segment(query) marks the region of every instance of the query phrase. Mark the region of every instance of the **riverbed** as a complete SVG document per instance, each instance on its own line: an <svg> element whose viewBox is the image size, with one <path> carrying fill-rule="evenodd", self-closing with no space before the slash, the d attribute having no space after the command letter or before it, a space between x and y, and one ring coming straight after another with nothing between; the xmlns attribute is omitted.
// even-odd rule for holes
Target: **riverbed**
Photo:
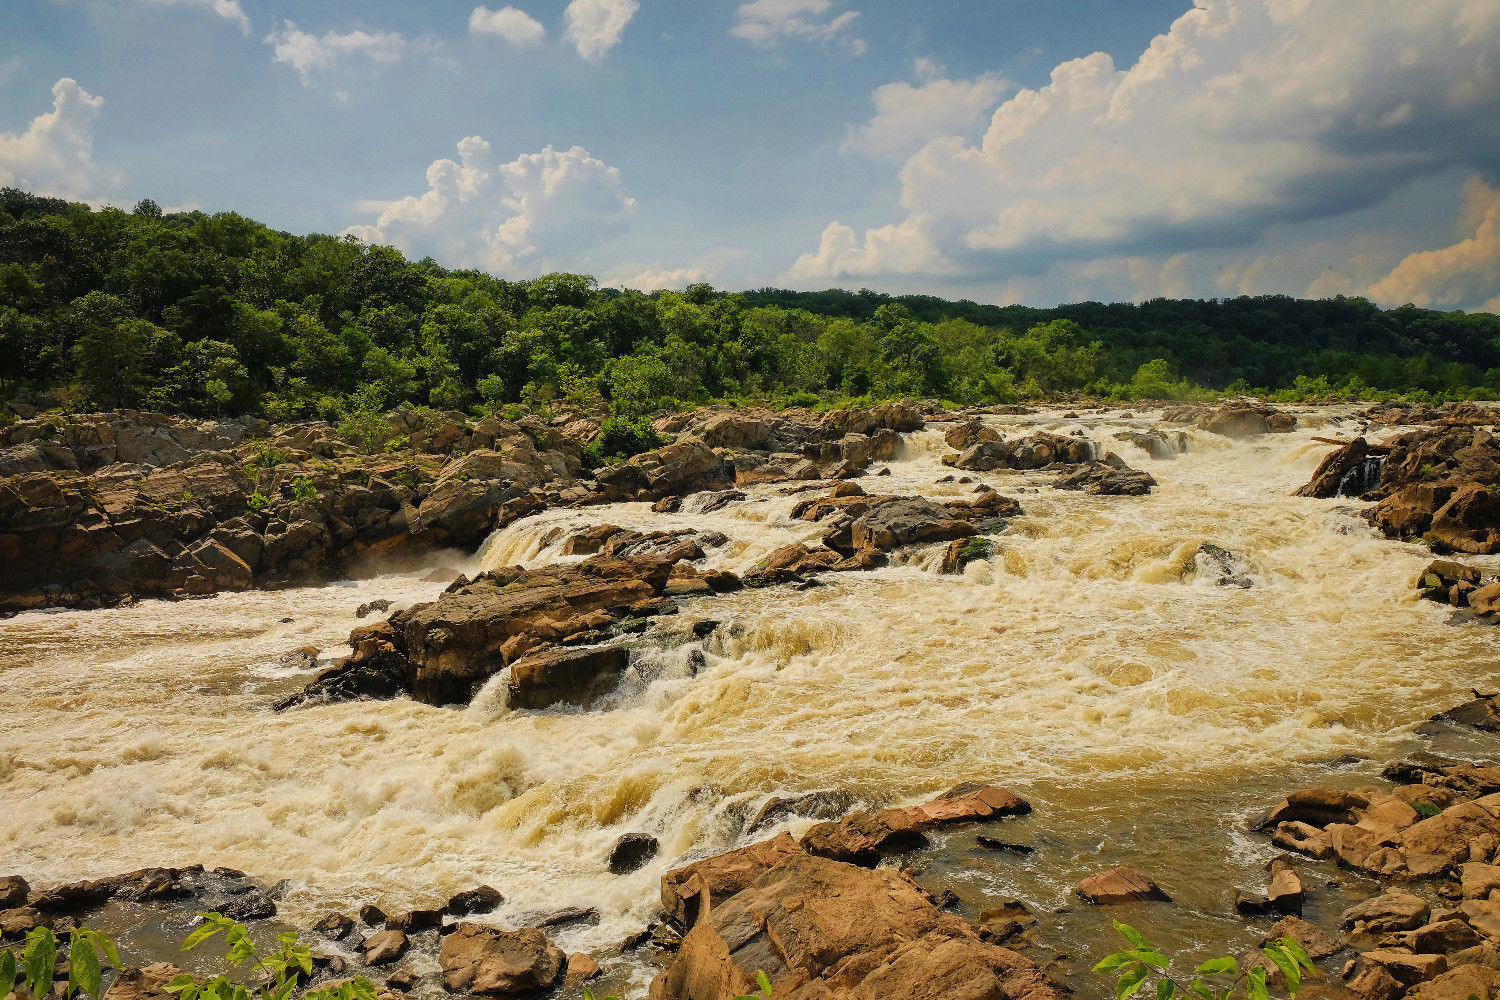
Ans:
<svg viewBox="0 0 1500 1000"><path fill-rule="evenodd" d="M1313 437L1350 438L1360 427L1342 411L1306 409L1297 431L1238 440L1170 427L1158 459L1127 437L1159 425L1150 411L986 417L1005 436L1036 429L1082 434L1157 478L1150 497L1099 497L1051 489L1051 472L954 473L940 424L903 436L898 456L858 480L867 491L955 499L984 482L1019 500L1025 512L994 538L993 554L952 576L939 573L942 546L905 552L879 571L823 575L817 586L756 589L691 600L634 641L631 670L617 692L588 710L511 711L499 676L464 709L406 700L310 706L275 715L269 704L310 680L310 670L281 657L306 645L335 657L367 600L431 601L457 572L554 562L570 529L606 523L638 529L697 528L727 535L705 565L744 574L775 547L820 536L819 526L791 519L787 483L749 488L747 500L713 512L656 513L644 502L545 512L509 525L468 556L444 554L422 570L307 588L84 611L29 613L0 623L0 693L9 714L0 738L0 874L19 872L38 886L156 865L227 865L284 885L281 918L304 928L331 909L428 907L480 882L499 888L508 902L487 919L503 926L561 906L596 907L600 920L557 932L559 944L606 959L620 941L655 919L660 874L682 862L812 822L794 817L751 833L745 826L768 796L835 790L856 806L911 803L967 779L1001 784L1032 802L1033 816L981 831L1038 848L1028 857L976 848L973 828L958 828L929 850L900 859L929 890L952 889L967 917L1013 895L1043 913L1038 938L1065 958L1056 970L1083 984L1090 960L1113 945L1108 915L1070 897L1080 877L1126 862L1153 876L1176 900L1125 911L1169 946L1205 953L1246 948L1265 930L1233 915L1234 888L1262 889L1269 844L1247 830L1247 818L1298 784L1365 782L1386 760L1425 748L1416 726L1500 678L1500 633L1417 597L1411 583L1431 553L1377 536L1362 519L1360 502L1292 497L1330 448ZM657 836L661 855L635 874L612 876L605 865L616 839L632 831ZM626 957L608 964L611 985L641 996L653 970ZM1356 883L1310 879L1312 913L1335 912ZM1206 542L1231 553L1234 580L1198 552ZM1500 558L1466 560L1494 574ZM693 624L719 623L700 640Z"/></svg>

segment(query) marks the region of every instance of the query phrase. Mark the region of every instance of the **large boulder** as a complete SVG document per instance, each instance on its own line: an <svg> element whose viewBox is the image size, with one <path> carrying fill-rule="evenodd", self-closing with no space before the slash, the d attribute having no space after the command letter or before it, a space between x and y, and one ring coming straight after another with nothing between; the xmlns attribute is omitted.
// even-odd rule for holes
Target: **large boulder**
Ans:
<svg viewBox="0 0 1500 1000"><path fill-rule="evenodd" d="M951 463L958 468L971 471L991 471L997 469L1037 469L1056 464L1077 464L1090 461L1095 457L1093 447L1086 438L1060 435L1044 432L1036 432L1016 440L977 440L967 448Z"/></svg>
<svg viewBox="0 0 1500 1000"><path fill-rule="evenodd" d="M507 703L513 708L543 709L559 703L584 705L612 689L629 665L629 652L622 647L600 647L596 648L563 648L527 655L511 664Z"/></svg>
<svg viewBox="0 0 1500 1000"><path fill-rule="evenodd" d="M553 987L563 977L568 957L535 927L511 932L463 921L444 938L439 957L444 986L448 991L489 997L530 996Z"/></svg>
<svg viewBox="0 0 1500 1000"><path fill-rule="evenodd" d="M666 970L652 982L652 1000L726 1000L754 989L752 975L763 971L771 981L773 996L809 1000L814 997L855 996L879 1000L916 997L997 1000L1060 1000L1061 990L1025 957L981 940L974 928L958 918L941 912L923 891L902 874L889 870L870 870L802 853L792 853L726 898L705 900L706 915L693 926Z"/></svg>
<svg viewBox="0 0 1500 1000"><path fill-rule="evenodd" d="M805 851L825 857L865 865L875 865L884 854L903 852L927 844L926 831L960 822L997 819L1030 813L1031 806L1025 801L999 786L964 783L920 805L885 809L874 812L856 812L836 822L826 822L815 825L804 834L801 843Z"/></svg>

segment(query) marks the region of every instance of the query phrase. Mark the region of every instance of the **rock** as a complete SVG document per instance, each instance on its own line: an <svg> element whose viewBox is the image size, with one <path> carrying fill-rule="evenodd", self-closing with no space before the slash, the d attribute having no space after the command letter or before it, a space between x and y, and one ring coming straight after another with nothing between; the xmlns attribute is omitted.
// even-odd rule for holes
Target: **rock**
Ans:
<svg viewBox="0 0 1500 1000"><path fill-rule="evenodd" d="M1266 896L1271 908L1281 913L1301 914L1304 901L1304 892L1302 882L1292 867L1282 859L1276 859L1271 862L1269 869L1271 877Z"/></svg>
<svg viewBox="0 0 1500 1000"><path fill-rule="evenodd" d="M387 929L375 933L369 936L365 943L364 956L367 965L374 966L389 964L398 960L406 953L409 945L407 934L398 929Z"/></svg>
<svg viewBox="0 0 1500 1000"><path fill-rule="evenodd" d="M579 563L524 569L509 566L451 586L438 600L401 610L387 621L355 630L348 640L354 652L346 662L319 675L302 694L280 705L316 698L388 697L402 690L429 704L466 703L490 675L528 655L597 634L614 622L652 606L662 596L673 566L665 560L647 557L625 559L598 557ZM556 698L578 698L583 681L603 683L620 663L621 651L573 650L525 664L522 670L512 670L512 685L525 705L550 704Z"/></svg>
<svg viewBox="0 0 1500 1000"><path fill-rule="evenodd" d="M1487 899L1469 899L1463 901L1459 908L1464 919L1477 931L1493 941L1500 941L1500 902Z"/></svg>
<svg viewBox="0 0 1500 1000"><path fill-rule="evenodd" d="M1314 960L1330 957L1346 947L1336 938L1297 916L1286 916L1273 925L1262 940L1262 946L1283 937L1289 937L1297 941Z"/></svg>
<svg viewBox="0 0 1500 1000"><path fill-rule="evenodd" d="M331 940L340 940L353 930L353 920L343 913L337 912L331 912L316 922L312 927L313 931Z"/></svg>
<svg viewBox="0 0 1500 1000"><path fill-rule="evenodd" d="M924 831L954 823L1019 815L1030 812L1028 803L999 787L965 783L921 805L852 814L839 821L817 824L804 834L801 844L806 851L821 856L868 866L874 865L882 855L902 852L923 846L928 842Z"/></svg>
<svg viewBox="0 0 1500 1000"><path fill-rule="evenodd" d="M772 796L763 803L747 826L747 832L755 832L772 826L791 816L819 819L837 819L848 813L854 802L852 795L834 790L819 790L793 796Z"/></svg>
<svg viewBox="0 0 1500 1000"><path fill-rule="evenodd" d="M30 889L28 882L20 876L7 876L0 879L0 909L10 909L24 906L28 900Z"/></svg>
<svg viewBox="0 0 1500 1000"><path fill-rule="evenodd" d="M1389 936L1381 942L1381 947L1407 948L1416 953L1429 954L1449 954L1481 944L1480 934L1462 919L1447 919L1434 921L1410 931L1402 932Z"/></svg>
<svg viewBox="0 0 1500 1000"><path fill-rule="evenodd" d="M1413 929L1425 922L1430 912L1430 905L1419 897L1398 889L1389 889L1380 895L1346 909L1341 916L1341 923L1344 928L1358 934L1376 934Z"/></svg>
<svg viewBox="0 0 1500 1000"><path fill-rule="evenodd" d="M1201 579L1205 576L1220 587L1233 587L1241 589L1248 589L1254 586L1254 582L1245 563L1233 553L1215 544L1205 542L1199 548L1194 557L1195 568Z"/></svg>
<svg viewBox="0 0 1500 1000"><path fill-rule="evenodd" d="M988 539L972 537L970 538L956 539L950 542L944 554L940 571L947 574L959 573L970 562L988 559L992 552L993 544Z"/></svg>
<svg viewBox="0 0 1500 1000"><path fill-rule="evenodd" d="M173 964L164 962L151 964L141 968L129 967L121 969L104 994L103 1000L167 1000L176 995L165 990L165 985L173 979L182 974L182 970Z"/></svg>
<svg viewBox="0 0 1500 1000"><path fill-rule="evenodd" d="M1376 965L1369 965L1359 975L1349 982L1349 991L1362 1000L1398 1000L1405 992L1405 987L1401 984L1383 967Z"/></svg>
<svg viewBox="0 0 1500 1000"><path fill-rule="evenodd" d="M415 933L440 927L444 911L440 909L414 909L409 911L388 915L385 922L386 928L407 933Z"/></svg>
<svg viewBox="0 0 1500 1000"><path fill-rule="evenodd" d="M395 971L386 979L386 987L399 992L406 993L414 989L418 981L418 977L415 971L409 968Z"/></svg>
<svg viewBox="0 0 1500 1000"><path fill-rule="evenodd" d="M1407 828L1402 835L1402 851L1407 869L1414 875L1423 876L1433 875L1471 860L1488 861L1500 846L1500 820L1492 810L1500 809L1500 795L1490 795L1445 809L1437 815L1421 821Z"/></svg>
<svg viewBox="0 0 1500 1000"><path fill-rule="evenodd" d="M942 913L918 887L902 875L888 870L869 870L805 854L791 854L731 896L714 899L706 917L692 927L666 971L650 986L652 1000L680 1000L691 997L729 997L755 990L751 976L759 969L770 978L774 996L830 997L835 987L850 996L969 1000L1003 997L1019 1000L1058 1000L1062 993L1033 963L1012 951L983 942L973 928L955 916Z"/></svg>
<svg viewBox="0 0 1500 1000"><path fill-rule="evenodd" d="M444 939L439 957L445 987L449 991L496 997L524 995L552 988L563 975L566 959L564 953L539 930L532 928L515 931L506 931L465 922Z"/></svg>
<svg viewBox="0 0 1500 1000"><path fill-rule="evenodd" d="M1024 855L1029 855L1035 853L1035 848L1027 845L998 840L987 836L979 835L976 839L976 845L980 848L985 850L1006 852Z"/></svg>
<svg viewBox="0 0 1500 1000"><path fill-rule="evenodd" d="M1152 881L1140 872L1127 866L1119 866L1085 879L1076 887L1075 892L1088 902L1098 905L1110 905L1128 902L1155 900L1170 902L1170 897Z"/></svg>
<svg viewBox="0 0 1500 1000"><path fill-rule="evenodd" d="M752 884L763 873L788 857L806 852L790 835L783 833L774 838L709 858L669 871L662 876L661 899L666 917L681 927L691 927L697 919L700 894L706 890L713 899L724 899Z"/></svg>
<svg viewBox="0 0 1500 1000"><path fill-rule="evenodd" d="M512 708L542 709L562 702L584 705L611 690L629 665L629 652L621 646L578 649L558 649L526 656L512 664L509 687L509 703Z"/></svg>
<svg viewBox="0 0 1500 1000"><path fill-rule="evenodd" d="M1396 950L1381 949L1364 953L1363 958L1367 966L1376 966L1385 970L1399 983L1408 987L1434 978L1447 970L1447 960L1442 954L1418 954Z"/></svg>
<svg viewBox="0 0 1500 1000"><path fill-rule="evenodd" d="M1235 908L1237 913L1245 917L1259 916L1268 912L1269 906L1268 902L1263 895L1258 895L1241 891L1236 892Z"/></svg>
<svg viewBox="0 0 1500 1000"><path fill-rule="evenodd" d="M1500 990L1500 970L1473 964L1464 964L1456 967L1428 981L1417 984L1406 996L1411 1000L1470 1000L1475 997L1486 998L1495 996Z"/></svg>
<svg viewBox="0 0 1500 1000"><path fill-rule="evenodd" d="M599 976L602 971L601 967L591 957L584 953L578 952L568 956L562 990L564 994L572 993L581 983Z"/></svg>
<svg viewBox="0 0 1500 1000"><path fill-rule="evenodd" d="M1372 455L1367 441L1361 436L1327 456L1320 464L1309 483L1296 491L1296 496L1327 498L1342 496L1361 496L1377 487L1384 458L1379 455Z"/></svg>
<svg viewBox="0 0 1500 1000"><path fill-rule="evenodd" d="M1483 616L1493 615L1500 610L1500 580L1496 580L1475 590L1467 595L1469 605L1476 614Z"/></svg>
<svg viewBox="0 0 1500 1000"><path fill-rule="evenodd" d="M1492 891L1500 887L1500 866L1484 863L1472 862L1461 865L1461 889L1463 897L1472 899L1488 897Z"/></svg>
<svg viewBox="0 0 1500 1000"><path fill-rule="evenodd" d="M374 927L384 925L386 918L384 911L374 904L364 904L359 911L360 920L368 926Z"/></svg>
<svg viewBox="0 0 1500 1000"><path fill-rule="evenodd" d="M444 909L445 914L453 916L462 916L492 912L504 902L504 898L499 891L487 885L483 885L461 892L451 897Z"/></svg>
<svg viewBox="0 0 1500 1000"><path fill-rule="evenodd" d="M997 441L1001 438L995 430L984 425L980 419L974 418L966 422L956 425L945 432L944 440L950 448L962 452L977 444Z"/></svg>
<svg viewBox="0 0 1500 1000"><path fill-rule="evenodd" d="M1298 822L1320 827L1335 823L1354 823L1359 817L1355 814L1369 805L1369 800L1359 793L1344 790L1318 787L1292 792L1257 824L1257 829L1289 822Z"/></svg>
<svg viewBox="0 0 1500 1000"><path fill-rule="evenodd" d="M1476 691L1477 698L1433 717L1431 722L1449 722L1457 725L1466 726L1490 732L1500 731L1500 705L1497 705L1497 696L1487 695L1479 695Z"/></svg>
<svg viewBox="0 0 1500 1000"><path fill-rule="evenodd" d="M1190 422L1198 429L1230 437L1239 438L1277 432L1289 432L1298 426L1294 416L1279 411L1268 405L1246 401L1234 401L1204 412L1192 406L1171 408L1163 413L1163 419L1175 423Z"/></svg>
<svg viewBox="0 0 1500 1000"><path fill-rule="evenodd" d="M0 940L12 940L24 938L29 932L38 927L51 927L53 922L51 916L36 908L25 906L0 910Z"/></svg>
<svg viewBox="0 0 1500 1000"><path fill-rule="evenodd" d="M620 875L628 874L645 866L658 853L659 845L655 837L642 833L628 833L620 837L612 851L608 863L611 874Z"/></svg>
<svg viewBox="0 0 1500 1000"><path fill-rule="evenodd" d="M378 599L373 601L367 602L359 605L356 611L356 617L362 619L373 613L388 611L392 606L393 602L388 599Z"/></svg>
<svg viewBox="0 0 1500 1000"><path fill-rule="evenodd" d="M1016 441L986 440L971 444L951 464L960 469L971 471L990 471L1001 468L1026 470L1042 468L1056 463L1077 464L1091 461L1094 457L1092 445L1084 438L1037 432Z"/></svg>
<svg viewBox="0 0 1500 1000"><path fill-rule="evenodd" d="M1051 485L1057 489L1081 491L1091 495L1124 496L1147 496L1157 484L1155 479L1146 472L1125 467L1121 468L1101 463L1091 463L1062 476Z"/></svg>

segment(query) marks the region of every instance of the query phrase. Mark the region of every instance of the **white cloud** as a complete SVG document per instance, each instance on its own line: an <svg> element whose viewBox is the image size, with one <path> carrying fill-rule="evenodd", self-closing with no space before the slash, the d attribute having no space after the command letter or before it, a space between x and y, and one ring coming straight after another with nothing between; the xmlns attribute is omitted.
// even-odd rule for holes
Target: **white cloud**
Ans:
<svg viewBox="0 0 1500 1000"><path fill-rule="evenodd" d="M830 0L752 0L737 8L736 21L729 34L757 45L770 46L788 39L812 42L836 43L855 56L867 50L864 41L850 33L860 13L854 10L844 11L831 18L824 20L832 4Z"/></svg>
<svg viewBox="0 0 1500 1000"><path fill-rule="evenodd" d="M1465 208L1460 226L1471 235L1448 247L1409 254L1388 274L1368 289L1370 298L1392 305L1411 303L1420 306L1460 307L1480 302L1500 289L1500 190L1486 183L1482 177L1474 175L1464 185ZM1490 311L1500 300L1499 296L1484 304L1485 311Z"/></svg>
<svg viewBox="0 0 1500 1000"><path fill-rule="evenodd" d="M592 63L599 63L612 48L619 44L624 30L639 8L638 0L571 0L564 12L566 26L565 37L576 49L581 57Z"/></svg>
<svg viewBox="0 0 1500 1000"><path fill-rule="evenodd" d="M1048 260L1081 259L1248 243L1274 224L1345 212L1375 204L1415 176L1494 158L1490 124L1500 115L1500 5L1491 0L1355 0L1200 0L1125 71L1102 52L1057 65L1045 87L1020 91L996 109L981 142L938 138L908 158L901 171L903 220L858 235L836 223L827 228L818 249L800 258L785 277L792 281L954 271L977 275L1012 266L1045 267Z"/></svg>
<svg viewBox="0 0 1500 1000"><path fill-rule="evenodd" d="M142 1L161 5L190 6L212 11L220 17L235 24L243 34L249 34L251 25L238 0L144 0Z"/></svg>
<svg viewBox="0 0 1500 1000"><path fill-rule="evenodd" d="M494 11L479 5L472 11L469 21L469 32L474 35L488 34L501 38L513 45L521 46L539 43L546 35L545 27L526 12L512 6L506 6Z"/></svg>
<svg viewBox="0 0 1500 1000"><path fill-rule="evenodd" d="M97 182L97 172L92 159L92 124L103 104L103 99L88 93L73 78L63 77L52 86L53 109L32 119L24 133L17 135L0 131L0 186L13 186L52 196L84 198Z"/></svg>
<svg viewBox="0 0 1500 1000"><path fill-rule="evenodd" d="M304 87L324 91L338 104L348 106L354 86L400 61L410 51L431 49L433 42L412 42L396 32L356 29L341 33L330 30L319 36L300 30L294 22L286 20L279 23L264 40L273 50L273 60L295 69Z"/></svg>
<svg viewBox="0 0 1500 1000"><path fill-rule="evenodd" d="M942 68L928 60L917 59L915 69L920 83L892 82L877 88L872 95L875 113L866 125L850 129L842 146L843 151L862 151L881 158L902 160L934 139L950 136L971 137L987 118L1008 83L1001 77L989 73L970 81L946 79L942 74Z"/></svg>
<svg viewBox="0 0 1500 1000"><path fill-rule="evenodd" d="M564 151L549 146L506 163L496 163L489 143L475 135L458 143L459 160L439 159L427 167L427 192L394 201L361 203L362 210L380 212L375 224L351 226L344 232L369 242L394 244L407 252L433 253L460 264L513 274L534 274L557 268L578 269L586 256L600 241L627 230L637 213L637 201L626 193L619 171L578 146Z"/></svg>
<svg viewBox="0 0 1500 1000"><path fill-rule="evenodd" d="M711 275L707 268L696 266L669 269L661 268L650 268L625 276L618 275L608 278L604 282L605 286L634 289L647 292L663 289L680 290L691 284L710 281Z"/></svg>

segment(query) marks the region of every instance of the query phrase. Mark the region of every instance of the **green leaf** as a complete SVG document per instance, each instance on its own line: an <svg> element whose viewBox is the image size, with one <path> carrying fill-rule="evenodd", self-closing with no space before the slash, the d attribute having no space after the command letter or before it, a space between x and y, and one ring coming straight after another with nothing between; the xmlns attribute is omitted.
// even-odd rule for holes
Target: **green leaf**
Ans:
<svg viewBox="0 0 1500 1000"><path fill-rule="evenodd" d="M758 969L756 973L756 980L764 995L769 998L772 994L772 988L770 980L764 971Z"/></svg>
<svg viewBox="0 0 1500 1000"><path fill-rule="evenodd" d="M1137 949L1152 950L1151 946L1144 937L1134 927L1119 921L1113 921L1114 928L1128 940L1133 947Z"/></svg>
<svg viewBox="0 0 1500 1000"><path fill-rule="evenodd" d="M102 1000L102 973L98 954L92 941L81 939L76 934L70 951L69 970L69 980L70 992L74 987L98 1000Z"/></svg>
<svg viewBox="0 0 1500 1000"><path fill-rule="evenodd" d="M1142 964L1138 964L1124 973L1117 982L1116 989L1116 1000L1123 1000L1127 997L1133 996L1140 988L1149 974L1149 967Z"/></svg>
<svg viewBox="0 0 1500 1000"><path fill-rule="evenodd" d="M1314 968L1312 959L1301 943L1291 936L1284 936L1276 942L1304 969L1310 971Z"/></svg>
<svg viewBox="0 0 1500 1000"><path fill-rule="evenodd" d="M1093 972L1101 974L1110 974L1134 961L1129 953L1122 952L1109 955L1093 967Z"/></svg>
<svg viewBox="0 0 1500 1000"><path fill-rule="evenodd" d="M207 922L202 926L196 929L184 940L181 950L186 951L192 950L202 943L220 932L223 928L212 922Z"/></svg>
<svg viewBox="0 0 1500 1000"><path fill-rule="evenodd" d="M0 999L12 992L18 976L18 968L15 956L9 949L0 949Z"/></svg>
<svg viewBox="0 0 1500 1000"><path fill-rule="evenodd" d="M1188 991L1201 1000L1215 1000L1215 993L1201 980L1194 980L1188 987Z"/></svg>
<svg viewBox="0 0 1500 1000"><path fill-rule="evenodd" d="M1300 967L1294 958L1283 948L1273 943L1263 948L1261 952L1278 967L1286 978L1289 992L1294 994L1300 989L1301 975Z"/></svg>
<svg viewBox="0 0 1500 1000"><path fill-rule="evenodd" d="M1177 989L1170 979L1163 978L1157 982L1157 1000L1170 1000Z"/></svg>
<svg viewBox="0 0 1500 1000"><path fill-rule="evenodd" d="M197 981L195 977L189 974L184 973L175 977L164 985L163 988L166 992L176 993L180 992L190 986L196 985Z"/></svg>
<svg viewBox="0 0 1500 1000"><path fill-rule="evenodd" d="M22 960L33 997L44 998L50 993L53 980L57 949L57 938L49 928L39 927L32 930L27 937Z"/></svg>
<svg viewBox="0 0 1500 1000"><path fill-rule="evenodd" d="M1226 956L1204 962L1195 971L1197 975L1235 974L1238 970L1238 961L1233 957Z"/></svg>
<svg viewBox="0 0 1500 1000"><path fill-rule="evenodd" d="M1150 947L1133 949L1129 954L1137 960L1158 969L1166 969L1169 963L1165 956Z"/></svg>
<svg viewBox="0 0 1500 1000"><path fill-rule="evenodd" d="M1247 978L1249 1000L1269 1000L1269 995L1266 983L1266 968L1258 966L1249 971Z"/></svg>

